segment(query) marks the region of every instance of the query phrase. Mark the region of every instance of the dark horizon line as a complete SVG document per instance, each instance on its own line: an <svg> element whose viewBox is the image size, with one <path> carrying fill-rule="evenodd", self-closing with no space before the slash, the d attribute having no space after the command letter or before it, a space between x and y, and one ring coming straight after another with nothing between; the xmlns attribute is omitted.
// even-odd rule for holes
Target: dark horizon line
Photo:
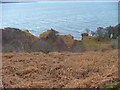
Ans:
<svg viewBox="0 0 120 90"><path fill-rule="evenodd" d="M26 2L28 1L24 2L0 2L1 3L25 3L38 2L61 2L59 1L32 1ZM93 2L120 2L118 1L90 1ZM89 1L72 1L75 2L91 2ZM63 2L71 2L69 1L60 1Z"/></svg>
<svg viewBox="0 0 120 90"><path fill-rule="evenodd" d="M80 1L85 2L119 2L119 0L42 0L44 1L40 0L42 1L0 1L0 3L17 3L30 2L57 2L61 1L64 2L68 2L72 1L77 2L79 1L82 2Z"/></svg>

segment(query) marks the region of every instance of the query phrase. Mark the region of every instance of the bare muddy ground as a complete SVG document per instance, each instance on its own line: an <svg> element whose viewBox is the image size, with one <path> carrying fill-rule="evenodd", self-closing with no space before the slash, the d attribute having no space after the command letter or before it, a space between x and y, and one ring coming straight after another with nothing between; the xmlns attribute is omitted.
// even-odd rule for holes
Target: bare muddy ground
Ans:
<svg viewBox="0 0 120 90"><path fill-rule="evenodd" d="M49 54L41 53L15 53L3 53L3 83L4 87L9 88L95 88L100 87L100 88L117 81L118 79L118 51L116 50L108 50L110 51L106 51L102 52L103 51L95 52L73 53L69 52L60 52L62 53L57 52L47 53Z"/></svg>

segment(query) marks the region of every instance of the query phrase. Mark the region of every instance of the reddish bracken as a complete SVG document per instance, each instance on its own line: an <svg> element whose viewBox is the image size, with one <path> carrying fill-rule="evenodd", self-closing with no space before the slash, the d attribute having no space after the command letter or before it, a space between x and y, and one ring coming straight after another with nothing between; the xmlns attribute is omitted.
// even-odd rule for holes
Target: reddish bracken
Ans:
<svg viewBox="0 0 120 90"><path fill-rule="evenodd" d="M81 53L64 52L58 53L60 52L52 52L47 54L43 53L3 53L3 84L5 88L96 88L100 87L100 88L112 83L113 82L117 82L118 78L118 51L116 50L107 50L109 51L101 52L103 51L93 52L94 51Z"/></svg>

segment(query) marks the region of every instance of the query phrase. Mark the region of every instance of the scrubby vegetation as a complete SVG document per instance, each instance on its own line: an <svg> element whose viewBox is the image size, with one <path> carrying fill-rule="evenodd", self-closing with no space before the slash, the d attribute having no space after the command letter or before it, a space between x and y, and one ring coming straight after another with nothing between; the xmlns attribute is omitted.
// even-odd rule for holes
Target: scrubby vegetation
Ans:
<svg viewBox="0 0 120 90"><path fill-rule="evenodd" d="M119 24L114 27L110 26L105 28L101 27L97 28L98 29L94 32L89 29L86 29L86 31L90 36L94 37L100 42L108 44L107 46L109 46L113 48L114 49L116 49L120 46L118 44L120 43L118 43L120 39L120 24ZM91 44L92 47L91 48L95 46L96 47L98 46L96 44L98 44L93 41L88 40L88 44L90 44L91 42L92 46ZM101 46L102 45L103 48L105 44L102 44L100 46L99 44L100 48Z"/></svg>
<svg viewBox="0 0 120 90"><path fill-rule="evenodd" d="M110 44L105 43L101 43L103 42L99 43L93 40L84 40L86 41L82 41L84 46L85 46L85 51L102 51L107 50L112 48L108 45Z"/></svg>
<svg viewBox="0 0 120 90"><path fill-rule="evenodd" d="M82 40L75 40L73 36L71 35L59 35L59 32L53 29L47 31L39 35L41 36L37 37L31 34L28 30L22 31L18 29L12 28L8 28L2 29L3 38L2 36L3 42L2 40L3 48L3 52L44 52L46 53L56 51L68 51L75 52L92 51L102 51L110 49L117 49L119 45L118 46L118 41L120 38L120 25L116 25L118 26L112 27L112 26L104 28L102 27L96 28L98 29L94 32L88 29L86 29L86 32L88 33L82 33Z"/></svg>
<svg viewBox="0 0 120 90"><path fill-rule="evenodd" d="M93 36L98 38L99 40L103 40L107 39L105 40L113 39L117 39L120 35L120 24L116 25L115 27L111 26L105 28L101 27L98 27L96 31L94 32L88 29L86 29L86 32Z"/></svg>
<svg viewBox="0 0 120 90"><path fill-rule="evenodd" d="M118 29L119 25L115 26L116 27L99 28L94 32L87 29L85 30L89 33L83 33L82 36L82 40L75 40L73 36L71 35L59 35L57 31L52 29L45 32L38 37L35 36L31 34L28 30L24 31L22 31L18 29L12 28L8 28L2 29L2 42L0 42L3 46L3 52L23 52L21 53L3 53L3 84L5 88L101 88L104 90L108 90L115 89L119 88L118 77L118 51L112 49L118 49L119 45L118 46L118 42L120 38L120 34L119 32L120 28ZM27 52L32 52L30 53L25 53ZM68 52L63 52L63 51L67 51ZM73 52L77 52L77 53L73 53ZM88 51L90 52L85 52Z"/></svg>
<svg viewBox="0 0 120 90"><path fill-rule="evenodd" d="M113 39L110 41L110 45L113 49L117 49L118 47L118 39Z"/></svg>

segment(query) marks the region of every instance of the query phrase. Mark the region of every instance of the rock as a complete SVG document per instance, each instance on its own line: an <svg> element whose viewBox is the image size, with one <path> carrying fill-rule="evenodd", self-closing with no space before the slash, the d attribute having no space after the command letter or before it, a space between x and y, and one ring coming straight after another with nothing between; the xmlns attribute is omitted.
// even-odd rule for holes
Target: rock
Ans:
<svg viewBox="0 0 120 90"><path fill-rule="evenodd" d="M81 35L83 36L81 37L88 36L88 33L82 33Z"/></svg>
<svg viewBox="0 0 120 90"><path fill-rule="evenodd" d="M35 42L39 40L40 39L36 37L31 34L25 32L15 28L4 28L6 29L2 29L2 47L3 45L2 51L5 52L31 52L32 50L31 49L34 43Z"/></svg>
<svg viewBox="0 0 120 90"><path fill-rule="evenodd" d="M23 31L19 29L13 28L4 28L6 29L1 29L2 31L2 44L3 48L2 49L3 52L42 52L47 53L55 51L57 52L62 51L68 51L77 52L81 52L85 51L84 46L84 44L80 41L82 40L74 40L74 37L71 35L58 35L58 32L52 29L47 31L48 32L45 32L41 34L40 33L40 37L37 37L33 35L27 30ZM94 37L90 36L89 37L87 33L83 33L82 36L83 36L82 38L83 40L94 39Z"/></svg>
<svg viewBox="0 0 120 90"><path fill-rule="evenodd" d="M96 38L92 36L89 36L88 33L83 33L81 34L82 36L82 40L88 40L93 39L91 40L96 40Z"/></svg>
<svg viewBox="0 0 120 90"><path fill-rule="evenodd" d="M49 30L46 32L40 35L42 36L40 38L33 35L27 32L29 32L28 30L24 31L18 30L20 29L12 28L4 28L6 29L1 29L2 31L2 43L3 49L2 47L2 52L45 52L45 53L53 51L63 51L67 50L67 48L65 44L61 38L57 37L57 35L56 35L58 32L54 30Z"/></svg>
<svg viewBox="0 0 120 90"><path fill-rule="evenodd" d="M57 36L58 32L52 29L50 30L46 30L48 31L41 34L40 35L40 39L45 41L49 43L49 45L52 45L53 49L52 51L66 51L67 49L67 47L63 40L63 38L62 40L59 36L58 38L58 34Z"/></svg>

